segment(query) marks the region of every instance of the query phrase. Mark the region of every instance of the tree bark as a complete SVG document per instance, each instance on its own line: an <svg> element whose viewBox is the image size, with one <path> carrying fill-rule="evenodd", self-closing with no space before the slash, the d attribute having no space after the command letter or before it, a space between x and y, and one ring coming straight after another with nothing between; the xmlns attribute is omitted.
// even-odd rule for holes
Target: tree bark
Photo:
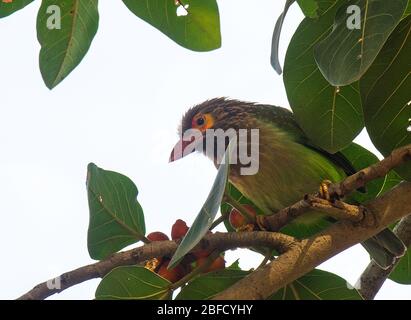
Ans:
<svg viewBox="0 0 411 320"><path fill-rule="evenodd" d="M358 281L356 286L361 294L366 300L370 300L374 299L376 295L379 291L383 284L397 264L398 264L399 260L394 265L389 268L385 270L381 268L372 260L362 274ZM403 241L407 248L411 246L411 215L407 215L409 216L404 217L394 229L394 233Z"/></svg>
<svg viewBox="0 0 411 320"><path fill-rule="evenodd" d="M368 212L360 223L355 223L348 221L340 221L323 231L294 245L292 248L272 262L252 273L215 297L215 299L265 299L278 290L307 273L323 262L346 249L369 238L382 230L388 225L411 213L411 183L403 182L382 196L364 205Z"/></svg>

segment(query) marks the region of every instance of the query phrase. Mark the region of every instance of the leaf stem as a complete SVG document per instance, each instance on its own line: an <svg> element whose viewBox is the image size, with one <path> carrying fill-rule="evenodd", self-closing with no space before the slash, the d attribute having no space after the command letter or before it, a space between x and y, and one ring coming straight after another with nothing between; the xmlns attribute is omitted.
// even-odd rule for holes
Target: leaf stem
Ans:
<svg viewBox="0 0 411 320"><path fill-rule="evenodd" d="M228 214L224 214L222 215L218 218L218 219L214 221L212 225L210 226L209 230L213 230L216 227L221 223L225 221L228 217Z"/></svg>
<svg viewBox="0 0 411 320"><path fill-rule="evenodd" d="M266 255L262 261L257 268L258 269L266 265L268 261L270 261L272 256L271 252L267 254Z"/></svg>

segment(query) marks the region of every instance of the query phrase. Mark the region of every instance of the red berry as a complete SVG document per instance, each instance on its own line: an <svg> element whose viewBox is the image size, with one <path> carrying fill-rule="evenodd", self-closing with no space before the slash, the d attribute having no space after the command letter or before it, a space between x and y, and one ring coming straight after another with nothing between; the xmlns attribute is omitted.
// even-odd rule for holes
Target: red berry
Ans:
<svg viewBox="0 0 411 320"><path fill-rule="evenodd" d="M256 219L256 211L253 206L246 204L242 206L247 210L247 212L252 220L253 221L248 221L247 218L242 215L237 209L233 208L230 213L229 218L230 223L231 225L234 229L238 229L248 224L254 224Z"/></svg>
<svg viewBox="0 0 411 320"><path fill-rule="evenodd" d="M170 260L165 260L162 264L158 270L157 273L159 275L173 283L181 279L185 274L183 267L181 265L177 265L175 268L171 269L167 269Z"/></svg>
<svg viewBox="0 0 411 320"><path fill-rule="evenodd" d="M174 240L184 237L187 232L189 228L185 222L183 220L179 219L173 224L171 232L171 238Z"/></svg>
<svg viewBox="0 0 411 320"><path fill-rule="evenodd" d="M223 257L221 256L220 256L216 258L207 269L203 271L205 273L220 270L225 268L225 261ZM207 257L199 257L194 263L193 268L201 266L207 261Z"/></svg>
<svg viewBox="0 0 411 320"><path fill-rule="evenodd" d="M225 268L225 261L223 257L221 256L219 256L209 267L207 271L208 272L210 272L220 270Z"/></svg>
<svg viewBox="0 0 411 320"><path fill-rule="evenodd" d="M211 253L211 251L206 249L204 250L199 250L192 253L196 258L204 258L208 257Z"/></svg>
<svg viewBox="0 0 411 320"><path fill-rule="evenodd" d="M147 234L147 239L149 239L151 241L162 241L169 240L168 236L161 232L157 231L158 232L153 232L148 235Z"/></svg>

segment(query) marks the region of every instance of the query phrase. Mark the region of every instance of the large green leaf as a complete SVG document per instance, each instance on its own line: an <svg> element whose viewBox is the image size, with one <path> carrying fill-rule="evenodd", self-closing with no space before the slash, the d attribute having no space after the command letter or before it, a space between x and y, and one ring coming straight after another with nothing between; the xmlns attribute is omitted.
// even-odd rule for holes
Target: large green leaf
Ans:
<svg viewBox="0 0 411 320"><path fill-rule="evenodd" d="M347 146L363 128L363 121L361 109L361 100L357 83L348 86L339 88L331 86L323 77L315 62L312 47L320 40L331 31L333 18L341 1L332 5L325 14L315 20L306 17L299 26L294 35L287 50L284 67L284 82L289 102L299 124L310 139L317 145L330 152L335 152Z"/></svg>
<svg viewBox="0 0 411 320"><path fill-rule="evenodd" d="M159 30L183 47L196 51L208 51L216 49L221 46L221 40L219 16L218 8L216 0L186 0L182 1L166 0L122 0L125 4L133 13ZM178 11L184 15L177 15Z"/></svg>
<svg viewBox="0 0 411 320"><path fill-rule="evenodd" d="M96 290L95 295L96 299L117 299L148 300L167 299L171 298L169 288L170 282L156 274L143 267L133 266L121 266L123 267L118 267L109 272L102 280Z"/></svg>
<svg viewBox="0 0 411 320"><path fill-rule="evenodd" d="M168 267L174 267L189 251L195 247L208 231L213 222L221 204L225 190L227 182L230 163L230 145L229 145L220 165L216 178L209 194L199 213L188 231L182 240L171 260Z"/></svg>
<svg viewBox="0 0 411 320"><path fill-rule="evenodd" d="M411 143L410 121L411 115L411 99L410 95L411 89L411 16L409 16L401 22L391 35L373 64L360 82L363 102L364 114L366 127L372 141L379 151L386 156L394 149ZM411 179L411 164L409 163L395 170L405 179Z"/></svg>
<svg viewBox="0 0 411 320"><path fill-rule="evenodd" d="M123 248L142 239L145 233L145 227L143 211L137 200L138 191L134 183L127 177L119 173L103 170L92 163L88 165L87 183L87 187L90 217L88 233L88 248L91 258L101 260Z"/></svg>
<svg viewBox="0 0 411 320"><path fill-rule="evenodd" d="M175 299L180 300L207 300L213 298L214 296L228 288L249 274L251 272L247 271L239 270L232 268L205 274L198 277L193 280L184 287L182 289Z"/></svg>
<svg viewBox="0 0 411 320"><path fill-rule="evenodd" d="M334 86L341 86L348 85L359 80L371 65L390 34L399 22L404 12L407 5L408 0L397 0L393 1L381 0L357 0L353 1L349 1L342 5L337 12L332 32L314 47L315 59L324 77ZM352 19L355 17L355 11L351 12L352 5L359 9L358 16L359 28L354 27Z"/></svg>
<svg viewBox="0 0 411 320"><path fill-rule="evenodd" d="M98 0L80 1L82 0L61 0L57 2L54 0L43 0L37 18L37 35L41 46L40 57L40 68L43 79L47 87L51 89L60 83L81 61L87 52L97 31L99 18L98 9ZM58 30L58 25L59 16L61 16L61 28ZM49 8L54 10L48 12ZM56 13L60 12L60 15L56 15ZM52 8L58 9L56 11Z"/></svg>
<svg viewBox="0 0 411 320"><path fill-rule="evenodd" d="M278 54L279 56L279 44L281 32L284 20L289 8L295 1L296 0L286 0L285 6L283 11L278 18L276 22L272 38L271 57L271 64L274 69L278 74L282 74L282 69L280 64Z"/></svg>
<svg viewBox="0 0 411 320"><path fill-rule="evenodd" d="M271 300L362 300L362 298L356 289L352 288L344 279L334 274L321 270L315 269L278 291L269 298Z"/></svg>
<svg viewBox="0 0 411 320"><path fill-rule="evenodd" d="M23 8L32 2L34 1L32 0L13 0L12 2L8 2L8 3L1 1L0 4L0 18L6 17L7 16Z"/></svg>

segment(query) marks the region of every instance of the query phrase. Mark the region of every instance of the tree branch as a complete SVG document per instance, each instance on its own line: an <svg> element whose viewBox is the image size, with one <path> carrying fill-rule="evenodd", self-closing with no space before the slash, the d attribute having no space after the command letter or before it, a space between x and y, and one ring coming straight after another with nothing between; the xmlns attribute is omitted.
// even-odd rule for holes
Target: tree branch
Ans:
<svg viewBox="0 0 411 320"><path fill-rule="evenodd" d="M349 220L353 222L360 222L365 216L364 207L352 205L339 200L330 201L320 198L315 195L305 195L304 199L288 207L283 209L272 215L265 216L261 215L257 216L258 225L264 230L274 231L278 231L293 220L300 216L310 209L315 209L316 211L323 212L332 217L338 220Z"/></svg>
<svg viewBox="0 0 411 320"><path fill-rule="evenodd" d="M378 178L382 178L390 171L395 168L399 167L405 163L411 160L411 144L393 150L389 156L378 162L368 167L363 169L352 175L348 177L339 183L333 184L329 187L330 194L338 195L339 197L343 197L355 190L365 186L369 182Z"/></svg>
<svg viewBox="0 0 411 320"><path fill-rule="evenodd" d="M389 275L399 262L399 260L393 265L385 270L381 268L373 261L371 261L360 277L358 281L356 286L359 290L360 294L367 300L372 300L376 295ZM402 240L407 247L411 246L411 214L402 219L397 225L394 229L394 233Z"/></svg>
<svg viewBox="0 0 411 320"><path fill-rule="evenodd" d="M258 216L257 220L260 227L265 230L278 231L283 227L310 209L315 209L318 211L322 211L338 219L348 219L354 221L360 221L363 216L363 208L347 204L339 200L330 202L322 199L317 195L306 195L303 199L292 205L277 212L270 215ZM355 190L365 186L368 182L385 176L393 169L400 166L411 159L411 145L407 145L393 151L388 157L368 167L361 170L338 183L331 184L328 188L331 198L342 198Z"/></svg>
<svg viewBox="0 0 411 320"><path fill-rule="evenodd" d="M170 256L177 250L178 243L174 241L159 241L149 243L134 249L114 254L106 259L96 263L81 267L77 269L64 273L58 277L60 281L60 288L55 288L49 285L54 279L38 284L31 290L17 299L24 300L39 300L60 292L72 286L94 278L101 278L116 267L120 266L137 264L155 257ZM268 246L273 248L282 252L293 246L298 241L292 237L283 234L270 232L260 231L256 232L224 233L217 233L205 236L200 242L192 251L203 249L216 250L223 251L236 248L243 248L253 246Z"/></svg>
<svg viewBox="0 0 411 320"><path fill-rule="evenodd" d="M339 221L325 230L309 238L296 243L292 248L272 262L263 267L258 269L226 290L215 297L215 299L265 299L278 290L307 273L323 262L344 250L375 235L388 225L411 213L411 201L409 201L411 192L411 183L403 182L377 199L370 201L366 206L367 212L372 213L366 215L360 223L354 223L350 221ZM358 188L358 184L351 184L354 188Z"/></svg>
<svg viewBox="0 0 411 320"><path fill-rule="evenodd" d="M270 246L284 253L272 262L258 269L250 275L216 297L222 299L256 299L265 298L274 292L308 272L324 261L353 245L369 238L377 233L387 226L411 212L411 203L409 199L411 192L411 183L404 182L382 196L370 202L364 207L358 207L347 204L341 201L328 201L321 199L316 195L308 195L301 201L270 216L262 217L262 225L269 230L276 231L289 222L304 213L307 209L314 208L343 219L322 232L308 239L300 241L283 234L262 231L254 232L228 233L218 233L206 236L193 250L206 249L217 249L221 251L240 247L261 246ZM49 288L48 283L44 281L18 299L43 299L74 285L90 279L102 277L117 266L128 265L133 265L155 257L172 255L179 244L171 240L151 243L131 250L115 254L105 260L79 268L63 274L59 277L61 288ZM411 159L411 144L407 146L394 150L390 156L375 164L362 170L340 182L329 186L329 193L335 196L342 197L363 186L370 181L384 176L392 169L399 166Z"/></svg>

